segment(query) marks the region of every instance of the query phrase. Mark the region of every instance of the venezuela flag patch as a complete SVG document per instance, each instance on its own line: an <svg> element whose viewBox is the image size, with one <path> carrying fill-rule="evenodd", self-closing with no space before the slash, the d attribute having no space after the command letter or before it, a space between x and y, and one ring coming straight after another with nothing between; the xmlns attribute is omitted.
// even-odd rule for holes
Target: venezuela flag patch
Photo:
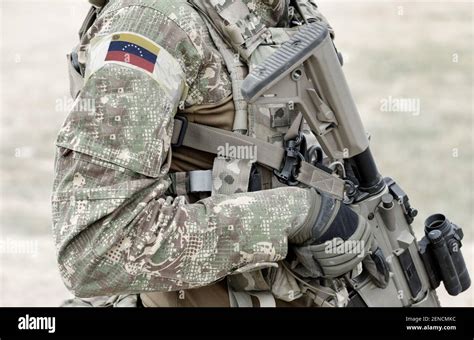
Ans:
<svg viewBox="0 0 474 340"><path fill-rule="evenodd" d="M85 82L89 81L92 76L98 72L103 72L102 76L111 76L111 69L130 68L136 72L129 72L125 75L120 75L122 77L136 78L141 77L137 72L143 73L155 80L173 102L178 101L186 90L186 76L178 60L163 47L146 37L133 32L116 32L112 34L97 36L93 38L87 50L87 56L85 72ZM113 77L120 76L114 72L112 73Z"/></svg>
<svg viewBox="0 0 474 340"><path fill-rule="evenodd" d="M157 45L138 35L125 33L121 34L117 34L113 35L105 59L107 61L114 61L127 63L147 71L153 74L160 48Z"/></svg>

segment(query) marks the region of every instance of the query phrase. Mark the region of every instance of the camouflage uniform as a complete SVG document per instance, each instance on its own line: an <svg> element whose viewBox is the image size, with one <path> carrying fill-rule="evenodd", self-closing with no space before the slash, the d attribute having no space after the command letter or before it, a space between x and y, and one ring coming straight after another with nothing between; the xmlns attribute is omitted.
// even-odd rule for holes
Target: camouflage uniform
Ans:
<svg viewBox="0 0 474 340"><path fill-rule="evenodd" d="M206 107L231 108L231 82L221 56L212 42L203 20L186 1L166 0L118 0L110 2L83 39L79 59L85 68L85 84L58 135L53 198L53 227L60 271L66 285L76 296L85 297L131 293L176 291L207 286L237 272L245 272L254 267L265 267L286 258L288 245L287 236L290 228L297 228L307 222L309 209L316 197L307 188L287 187L257 192L213 196L191 204L182 196L170 196L172 169L189 170L209 166L209 160L180 162L179 152L172 152L170 145L174 117L182 100L189 119L205 124L230 129L221 119L211 119L216 113L206 116ZM157 54L157 61L152 73L130 64L105 60L104 48L121 33L146 42ZM94 102L93 109L83 109L83 101Z"/></svg>
<svg viewBox="0 0 474 340"><path fill-rule="evenodd" d="M201 17L184 1L120 0L110 2L83 40L80 61L85 63L85 84L57 139L58 150L56 162L53 200L53 229L57 248L60 271L66 285L77 296L85 297L133 292L173 291L205 286L217 281L236 271L284 259L287 253L287 233L290 228L304 224L313 199L309 190L289 187L252 193L216 195L189 205L184 196L167 196L171 182L169 172L173 164L170 142L173 129L173 119L182 97L186 108L203 108L227 103L231 94L231 83L221 57L211 41ZM101 49L113 36L124 32L144 38L158 50L157 64L160 69L152 75L133 65L104 61ZM189 114L192 119L212 125L205 115ZM94 102L94 110L84 110L79 103L86 100ZM227 128L217 120L214 126Z"/></svg>

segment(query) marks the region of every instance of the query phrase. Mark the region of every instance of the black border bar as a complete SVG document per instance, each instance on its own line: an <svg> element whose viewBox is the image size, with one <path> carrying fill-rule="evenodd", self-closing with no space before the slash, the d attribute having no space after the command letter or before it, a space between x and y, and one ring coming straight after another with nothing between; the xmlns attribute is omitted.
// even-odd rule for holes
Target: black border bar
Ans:
<svg viewBox="0 0 474 340"><path fill-rule="evenodd" d="M255 337L262 338L279 338L296 339L300 337L305 339L360 338L426 338L474 339L474 308L416 308L411 309L391 308L318 309L312 308L243 309L195 308L180 308L152 309L142 308L132 309L110 308L97 309L89 308L0 308L0 340L23 338L92 338L106 338L129 337L133 339L150 336L154 339L183 338L231 338L247 339ZM55 333L51 334L46 330L18 330L19 320L27 315L33 317L55 317ZM421 326L420 330L408 329L409 326ZM434 326L446 327L451 329L436 330Z"/></svg>

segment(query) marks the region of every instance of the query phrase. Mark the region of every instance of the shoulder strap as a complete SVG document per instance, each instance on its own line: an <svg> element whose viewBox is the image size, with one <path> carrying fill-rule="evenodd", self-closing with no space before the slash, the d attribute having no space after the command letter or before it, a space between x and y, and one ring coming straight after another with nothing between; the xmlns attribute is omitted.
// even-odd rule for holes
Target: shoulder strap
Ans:
<svg viewBox="0 0 474 340"><path fill-rule="evenodd" d="M89 29L93 24L104 7L108 4L109 0L89 0L89 3L92 5L86 17L83 22L79 31L79 38L82 39L84 35Z"/></svg>
<svg viewBox="0 0 474 340"><path fill-rule="evenodd" d="M235 50L246 62L252 53L262 42L267 40L271 35L268 29L259 17L254 13L249 11L248 7L241 0L233 1L225 1L221 3L214 3L207 0L187 0L202 16L207 21L211 24L225 42Z"/></svg>
<svg viewBox="0 0 474 340"><path fill-rule="evenodd" d="M247 103L243 97L241 90L241 85L248 73L248 66L240 60L239 56L232 48L226 40L224 36L220 33L207 15L197 8L203 17L211 37L211 38L222 56L227 69L231 78L233 99L235 110L234 122L232 130L242 134L246 134L248 129L248 120Z"/></svg>

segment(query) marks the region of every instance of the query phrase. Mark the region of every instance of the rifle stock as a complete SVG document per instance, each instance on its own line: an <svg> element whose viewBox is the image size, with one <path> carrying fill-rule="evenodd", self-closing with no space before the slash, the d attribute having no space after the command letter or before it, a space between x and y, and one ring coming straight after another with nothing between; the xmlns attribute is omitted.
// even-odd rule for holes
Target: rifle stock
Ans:
<svg viewBox="0 0 474 340"><path fill-rule="evenodd" d="M417 213L410 205L407 196L394 180L389 178L383 179L379 173L369 147L369 141L357 108L342 70L341 63L327 27L320 21L305 26L263 63L254 68L242 84L242 95L252 105L262 105L273 104L286 105L290 111L301 112L327 157L326 164L341 164L345 170L340 175L352 190L346 190L346 200L358 208L369 221L390 270L390 281L387 287L383 289L376 286L363 271L359 276L344 279L345 283L354 294L351 305L380 306L440 306L435 290L437 287L432 277L440 278L439 267L433 257L425 254L421 258L416 238L411 224ZM425 258L432 262L430 267Z"/></svg>

